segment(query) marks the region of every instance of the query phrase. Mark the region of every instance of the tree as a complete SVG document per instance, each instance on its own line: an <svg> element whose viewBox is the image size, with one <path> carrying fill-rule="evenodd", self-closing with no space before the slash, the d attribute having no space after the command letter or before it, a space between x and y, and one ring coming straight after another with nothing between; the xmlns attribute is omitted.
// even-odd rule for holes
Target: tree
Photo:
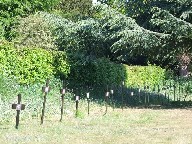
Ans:
<svg viewBox="0 0 192 144"><path fill-rule="evenodd" d="M133 18L138 25L150 33L155 37L159 39L156 44L154 40L150 47L146 45L147 47L143 47L145 44L138 41L134 41L135 45L138 45L142 51L148 48L150 49L149 54L145 54L151 62L157 63L161 65L173 65L178 64L178 57L183 54L190 54L192 51L192 0L128 0L130 1L125 0L121 1L117 0L112 3L106 3L113 7L116 4L120 5L120 9L115 9L127 16L125 17L129 17ZM145 43L150 44L150 39L146 38ZM135 52L135 50L131 47L131 51ZM140 39L144 38L140 34ZM110 0L106 2L111 2ZM141 44L140 47L139 43Z"/></svg>
<svg viewBox="0 0 192 144"><path fill-rule="evenodd" d="M92 0L60 0L59 4L55 7L55 13L59 13L57 14L64 16L66 18L76 21L89 17L91 14Z"/></svg>
<svg viewBox="0 0 192 144"><path fill-rule="evenodd" d="M1 0L0 3L0 29L2 29L3 33L0 34L0 36L4 37L9 40L11 40L13 36L14 37L12 32L11 31L12 26L14 26L17 22L17 18L20 17L25 17L29 14L36 13L34 12L41 11L51 11L53 7L57 4L59 0L45 0L47 1L41 0Z"/></svg>

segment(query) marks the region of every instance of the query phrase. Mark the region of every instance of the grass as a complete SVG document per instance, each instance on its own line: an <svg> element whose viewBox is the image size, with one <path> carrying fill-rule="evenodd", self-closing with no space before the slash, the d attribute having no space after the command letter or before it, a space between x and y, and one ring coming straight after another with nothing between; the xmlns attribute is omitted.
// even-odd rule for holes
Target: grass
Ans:
<svg viewBox="0 0 192 144"><path fill-rule="evenodd" d="M188 106L188 109L160 109L158 106L157 109L133 108L125 108L122 110L116 107L113 111L112 107L108 107L108 111L105 116L105 105L102 99L92 100L90 104L90 115L87 114L87 101L83 99L80 100L79 105L79 110L76 117L75 114L75 103L72 92L65 95L64 112L63 121L60 123L60 111L61 103L59 90L61 87L58 82L51 82L51 92L48 94L45 112L44 124L40 126L40 120L43 98L41 90L42 85L22 86L17 85L11 82L0 86L1 87L0 94L0 143L9 144L25 143L30 144L36 143L37 144L75 144L73 143L82 144L154 144L158 143L167 144L188 144L192 143L192 127L191 129L192 121L192 117L191 110ZM21 112L19 130L15 129L15 119L16 111L11 109L11 104L17 101L17 94L22 93L22 103L26 105L26 109Z"/></svg>
<svg viewBox="0 0 192 144"><path fill-rule="evenodd" d="M108 112L105 116L102 116L103 112L102 107L98 107L94 106L95 111L91 110L89 117L85 112L83 118L77 118L73 115L65 114L62 122L59 121L60 116L56 114L45 118L45 121L43 125L40 125L40 118L38 117L30 119L24 119L20 121L19 129L17 131L14 127L15 123L15 117L10 117L11 121L4 123L0 123L0 143L10 144L19 143L40 143L38 144L48 143L53 144L51 143L75 144L73 143L82 144L138 144L159 143L168 144L172 143L185 144L192 143L192 127L191 129L192 121L191 122L192 116L190 109L171 109L173 110L163 109L156 110L148 109L124 109L123 111L120 109L116 109L113 111L111 107ZM22 113L24 114L24 110Z"/></svg>

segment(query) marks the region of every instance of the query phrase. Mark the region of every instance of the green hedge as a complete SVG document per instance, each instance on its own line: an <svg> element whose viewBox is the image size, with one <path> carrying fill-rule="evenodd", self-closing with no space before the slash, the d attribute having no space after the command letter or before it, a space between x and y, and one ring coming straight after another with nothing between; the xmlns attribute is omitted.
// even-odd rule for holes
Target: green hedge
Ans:
<svg viewBox="0 0 192 144"><path fill-rule="evenodd" d="M106 58L101 58L85 64L77 63L74 62L71 69L70 78L72 80L76 82L74 83L84 84L109 85L111 84L116 85L122 84L123 81L125 81L126 85L132 87L140 85L141 86L146 84L147 85L153 85L161 82L166 79L165 78L166 74L166 70L161 68L161 67L153 65L145 66L129 66L121 64L117 64L113 62Z"/></svg>
<svg viewBox="0 0 192 144"><path fill-rule="evenodd" d="M100 58L90 62L88 62L84 64L72 62L74 63L71 68L71 72L69 77L71 81L73 81L76 83L83 84L100 85L115 84L119 84L125 79L126 75L126 71L123 65L117 64L110 61L109 59L105 58Z"/></svg>
<svg viewBox="0 0 192 144"><path fill-rule="evenodd" d="M157 84L164 80L165 80L166 72L166 70L161 68L162 67L150 65L148 66L127 66L125 65L127 77L126 81L126 85L128 86L132 86L145 85L152 85Z"/></svg>
<svg viewBox="0 0 192 144"><path fill-rule="evenodd" d="M57 76L64 78L69 76L69 80L74 82L78 84L93 84L100 85L121 84L124 80L127 86L131 86L142 85L146 84L149 85L153 85L158 83L164 80L166 72L165 70L157 66L129 66L115 63L106 58L101 58L84 63L77 61L70 61L71 65L69 64L67 55L65 52L57 51L50 51L38 48L23 48L17 49L11 44L4 43L0 45L0 73L6 75L10 78L16 79L19 83L24 84L29 84L37 82L44 82L48 78L52 77Z"/></svg>
<svg viewBox="0 0 192 144"><path fill-rule="evenodd" d="M95 79L96 83L103 84L120 84L125 78L126 80L126 70L124 66L125 65L120 64L117 64L110 61L109 59L101 58L102 59L98 59L94 64L95 68Z"/></svg>
<svg viewBox="0 0 192 144"><path fill-rule="evenodd" d="M37 48L32 48L34 49L28 48L23 48L17 49L11 44L3 44L5 45L0 45L0 72L3 74L8 76L8 77L16 79L19 83L24 84L30 84L36 82L43 82L48 78L52 77L58 74L61 74L65 76L69 73L69 66L67 62L67 57L65 53L64 52L48 51L43 49Z"/></svg>

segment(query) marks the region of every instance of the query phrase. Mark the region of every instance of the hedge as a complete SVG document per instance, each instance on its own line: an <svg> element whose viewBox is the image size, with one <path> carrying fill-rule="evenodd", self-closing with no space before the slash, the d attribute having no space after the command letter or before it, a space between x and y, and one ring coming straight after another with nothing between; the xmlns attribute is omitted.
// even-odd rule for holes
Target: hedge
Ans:
<svg viewBox="0 0 192 144"><path fill-rule="evenodd" d="M142 85L146 84L149 85L153 85L158 83L164 80L165 78L166 71L160 67L151 65L147 66L129 66L121 64L117 64L113 62L106 58L100 58L84 63L68 60L67 54L65 52L57 51L49 51L44 49L36 48L23 48L17 49L11 44L4 43L0 45L0 73L8 76L8 77L16 79L19 83L24 84L29 84L37 82L44 82L46 78L55 77L60 77L64 78L68 77L69 80L74 82L78 84L83 84L108 85L112 84L114 85L118 85L125 81L127 86L131 86Z"/></svg>
<svg viewBox="0 0 192 144"><path fill-rule="evenodd" d="M5 75L9 77L10 78L14 78L18 82L21 84L29 84L37 82L43 82L48 78L55 76L59 74L62 75L67 76L70 71L70 68L68 63L66 54L64 52L50 51L38 48L32 48L34 49L28 48L23 48L17 49L11 44L2 44L4 45L0 45L0 73Z"/></svg>
<svg viewBox="0 0 192 144"><path fill-rule="evenodd" d="M126 69L126 71L127 79L125 81L127 86L132 86L132 87L140 85L152 85L157 84L164 80L165 80L166 72L166 70L161 68L161 67L153 65L145 66L128 66L124 65Z"/></svg>
<svg viewBox="0 0 192 144"><path fill-rule="evenodd" d="M100 85L115 84L119 84L125 79L126 75L126 71L123 65L117 64L113 62L106 58L99 58L95 60L88 62L84 64L72 62L74 63L71 68L71 72L69 76L71 82L72 80L73 82L85 85Z"/></svg>
<svg viewBox="0 0 192 144"><path fill-rule="evenodd" d="M77 84L81 84L102 85L120 85L124 81L126 85L132 87L140 85L145 85L145 84L149 85L153 85L159 83L165 79L166 74L166 70L158 66L153 65L145 66L130 66L123 64L118 64L113 62L106 58L99 58L94 60L83 64L77 60L73 60L71 63L71 72L69 76L71 82L72 81L73 81Z"/></svg>

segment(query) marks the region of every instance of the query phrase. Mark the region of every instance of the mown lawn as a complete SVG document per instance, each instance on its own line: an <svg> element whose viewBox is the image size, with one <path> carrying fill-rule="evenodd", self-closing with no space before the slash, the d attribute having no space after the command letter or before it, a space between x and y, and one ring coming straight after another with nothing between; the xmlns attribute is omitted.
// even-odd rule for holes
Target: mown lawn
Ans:
<svg viewBox="0 0 192 144"><path fill-rule="evenodd" d="M188 144L192 143L192 109L160 109L156 110L148 109L130 109L130 108L122 110L120 109L114 109L116 110L109 109L108 113L104 117L100 108L96 111L92 111L89 116L87 114L82 118L76 118L72 115L65 115L62 122L59 122L60 115L53 115L52 117L46 118L43 125L40 125L40 118L26 119L22 119L22 114L19 129L15 129L15 117L10 117L11 121L2 123L0 125L0 144L25 143L33 144L34 143L39 144L43 143L48 144L154 144L158 143L165 144Z"/></svg>

